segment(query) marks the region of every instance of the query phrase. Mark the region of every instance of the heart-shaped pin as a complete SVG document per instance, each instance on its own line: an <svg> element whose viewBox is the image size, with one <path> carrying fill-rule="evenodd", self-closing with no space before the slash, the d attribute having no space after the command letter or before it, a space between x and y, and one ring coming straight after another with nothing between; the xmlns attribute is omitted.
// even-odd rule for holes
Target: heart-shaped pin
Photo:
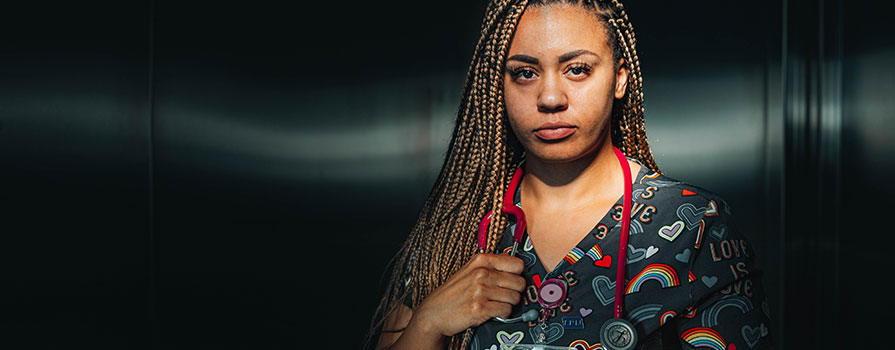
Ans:
<svg viewBox="0 0 895 350"><path fill-rule="evenodd" d="M690 255L690 251L688 247L682 252L680 253L675 255L675 259L680 262L685 263L689 262Z"/></svg>
<svg viewBox="0 0 895 350"><path fill-rule="evenodd" d="M539 339L539 334L544 334L543 341L538 343L549 344L561 338L564 333L564 329L560 323L551 323L543 328L539 326L529 328L529 331L533 339Z"/></svg>
<svg viewBox="0 0 895 350"><path fill-rule="evenodd" d="M661 227L658 232L658 235L662 238L672 242L678 237L683 230L684 226L685 225L683 221L677 221L671 225Z"/></svg>
<svg viewBox="0 0 895 350"><path fill-rule="evenodd" d="M603 306L609 305L609 304L614 302L616 282L611 281L608 276L597 275L592 281L592 287L597 297L600 301Z"/></svg>
<svg viewBox="0 0 895 350"><path fill-rule="evenodd" d="M501 349L505 349L508 350L514 348L516 344L520 343L524 337L524 333L522 331L518 331L513 333L509 333L502 330L497 332L497 338L498 342L501 346Z"/></svg>
<svg viewBox="0 0 895 350"><path fill-rule="evenodd" d="M723 224L717 224L719 225L712 226L710 230L710 235L717 240L723 240L727 233L727 227Z"/></svg>
<svg viewBox="0 0 895 350"><path fill-rule="evenodd" d="M761 327L751 327L748 325L744 325L741 330L741 333L748 346L751 348L757 344L761 337Z"/></svg>
<svg viewBox="0 0 895 350"><path fill-rule="evenodd" d="M525 243L524 243L523 247L523 251L530 252L533 248L532 241L531 243L530 237L526 237Z"/></svg>
<svg viewBox="0 0 895 350"><path fill-rule="evenodd" d="M587 316L593 312L593 309L589 309L583 307L579 309L579 311L582 317L586 317Z"/></svg>
<svg viewBox="0 0 895 350"><path fill-rule="evenodd" d="M718 216L719 214L717 204L714 200L710 200L708 204L704 215L707 216Z"/></svg>
<svg viewBox="0 0 895 350"><path fill-rule="evenodd" d="M613 258L609 255L604 255L602 259L595 261L594 264L596 266L607 268L611 265L612 259Z"/></svg>
<svg viewBox="0 0 895 350"><path fill-rule="evenodd" d="M640 261L644 259L646 255L646 248L637 248L629 244L627 251L627 263L629 264Z"/></svg>
<svg viewBox="0 0 895 350"><path fill-rule="evenodd" d="M714 276L703 276L702 275L701 280L706 286L710 288L714 286L717 282L718 281L718 277Z"/></svg>
<svg viewBox="0 0 895 350"><path fill-rule="evenodd" d="M706 208L698 208L691 203L684 203L677 208L676 213L679 218L685 222L688 230L691 230L699 225Z"/></svg>
<svg viewBox="0 0 895 350"><path fill-rule="evenodd" d="M650 257L659 251L659 248L654 246L649 246L646 251L646 255L645 258L649 258Z"/></svg>

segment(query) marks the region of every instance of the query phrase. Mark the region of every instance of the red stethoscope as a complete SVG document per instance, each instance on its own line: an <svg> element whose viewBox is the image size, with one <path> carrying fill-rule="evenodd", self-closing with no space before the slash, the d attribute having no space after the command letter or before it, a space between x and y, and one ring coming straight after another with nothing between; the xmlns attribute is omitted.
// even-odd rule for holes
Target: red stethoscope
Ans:
<svg viewBox="0 0 895 350"><path fill-rule="evenodd" d="M636 331L630 322L622 318L627 244L631 216L623 214L617 262L617 273L613 317L604 323L600 331L602 344L605 349L614 350L625 350L633 348L636 344ZM513 236L513 245L509 255L515 256L526 227L525 215L521 207L514 204L514 195L524 173L521 166L516 169L505 195L501 212L516 217L516 224ZM541 283L538 292L538 302L544 309L551 309L557 307L564 301L567 289L566 282L557 278L550 278ZM624 194L623 213L630 213L632 204L632 181L629 166L625 155L613 145L614 152L622 168L624 177ZM484 253L487 240L487 230L494 212L490 210L480 223L478 230L478 244L480 253ZM519 317L506 319L495 316L494 320L505 323L534 321L538 316L537 310L530 310Z"/></svg>

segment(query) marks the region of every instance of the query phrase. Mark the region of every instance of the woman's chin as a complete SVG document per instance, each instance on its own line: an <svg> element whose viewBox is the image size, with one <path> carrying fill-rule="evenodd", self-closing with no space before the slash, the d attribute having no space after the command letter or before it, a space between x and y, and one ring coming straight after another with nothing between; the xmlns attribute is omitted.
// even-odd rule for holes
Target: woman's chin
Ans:
<svg viewBox="0 0 895 350"><path fill-rule="evenodd" d="M590 152L580 149L557 149L560 147L547 147L552 149L543 149L532 152L533 151L526 151L526 157L533 157L544 163L566 163L575 161L586 157L594 153L592 149Z"/></svg>

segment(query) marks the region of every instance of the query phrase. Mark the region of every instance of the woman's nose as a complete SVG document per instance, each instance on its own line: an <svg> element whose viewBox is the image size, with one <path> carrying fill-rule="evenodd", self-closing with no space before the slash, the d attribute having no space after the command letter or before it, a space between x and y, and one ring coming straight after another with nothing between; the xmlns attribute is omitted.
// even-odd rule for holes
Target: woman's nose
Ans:
<svg viewBox="0 0 895 350"><path fill-rule="evenodd" d="M546 74L541 81L542 83L541 90L538 97L538 111L545 113L552 113L561 111L568 108L568 98L562 84L559 80L562 77L555 73L551 74Z"/></svg>

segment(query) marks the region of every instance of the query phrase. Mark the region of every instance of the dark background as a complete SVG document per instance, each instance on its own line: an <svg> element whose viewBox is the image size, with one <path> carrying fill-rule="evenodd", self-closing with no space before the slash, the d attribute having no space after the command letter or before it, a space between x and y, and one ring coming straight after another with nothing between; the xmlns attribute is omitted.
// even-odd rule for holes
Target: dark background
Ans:
<svg viewBox="0 0 895 350"><path fill-rule="evenodd" d="M311 347L359 348L382 289L385 267L409 231L441 166L486 3L479 1L308 2L146 1L34 2L0 5L0 313L0 346L7 349L287 349ZM886 181L895 168L895 149L888 144L894 128L895 41L890 9L871 1L715 1L665 2L628 0L625 5L636 28L645 88L647 129L656 161L666 174L722 194L756 247L774 318L771 330L778 349L883 348L888 314L895 309L882 279L893 244L889 225L895 191Z"/></svg>

